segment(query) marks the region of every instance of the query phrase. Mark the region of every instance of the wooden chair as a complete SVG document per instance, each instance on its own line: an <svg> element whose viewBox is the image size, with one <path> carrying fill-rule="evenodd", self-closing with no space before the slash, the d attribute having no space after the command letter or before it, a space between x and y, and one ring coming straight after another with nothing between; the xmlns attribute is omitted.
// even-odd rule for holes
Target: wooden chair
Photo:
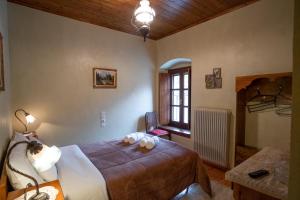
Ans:
<svg viewBox="0 0 300 200"><path fill-rule="evenodd" d="M154 135L159 137L166 136L171 140L171 135L168 131L160 129L159 130L157 116L156 112L146 112L145 116L145 120L146 132L149 134Z"/></svg>

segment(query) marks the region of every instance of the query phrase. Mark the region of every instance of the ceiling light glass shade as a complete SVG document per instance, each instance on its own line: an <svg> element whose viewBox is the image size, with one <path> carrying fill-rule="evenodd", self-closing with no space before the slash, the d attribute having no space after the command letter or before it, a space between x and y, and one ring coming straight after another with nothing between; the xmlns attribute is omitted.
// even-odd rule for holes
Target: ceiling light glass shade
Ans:
<svg viewBox="0 0 300 200"><path fill-rule="evenodd" d="M154 20L155 14L155 13L154 9L150 7L150 2L147 0L141 0L140 2L140 6L135 10L134 14L135 18L138 22L145 23L150 23Z"/></svg>
<svg viewBox="0 0 300 200"><path fill-rule="evenodd" d="M27 155L29 160L30 160L35 169L39 172L43 172L48 170L53 166L57 163L61 156L61 152L60 149L55 146L49 147L48 146L43 144L43 148L42 149L39 153L35 154L33 153L32 155L29 151Z"/></svg>
<svg viewBox="0 0 300 200"><path fill-rule="evenodd" d="M139 7L137 7L133 14L131 21L132 25L143 35L144 39L144 41L146 41L146 37L149 35L150 29L150 25L152 21L153 21L156 14L153 8L150 7L150 3L149 0L141 0L139 4Z"/></svg>
<svg viewBox="0 0 300 200"><path fill-rule="evenodd" d="M27 123L30 124L34 122L36 120L34 116L33 118L33 116L29 114L25 116Z"/></svg>

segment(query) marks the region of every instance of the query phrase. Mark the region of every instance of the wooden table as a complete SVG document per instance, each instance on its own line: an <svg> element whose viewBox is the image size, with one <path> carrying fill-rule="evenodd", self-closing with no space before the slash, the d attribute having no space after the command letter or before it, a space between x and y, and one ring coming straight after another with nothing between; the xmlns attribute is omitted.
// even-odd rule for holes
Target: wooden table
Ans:
<svg viewBox="0 0 300 200"><path fill-rule="evenodd" d="M273 197L262 193L255 190L249 188L236 183L233 183L233 195L235 200L281 200L277 198L275 198Z"/></svg>
<svg viewBox="0 0 300 200"><path fill-rule="evenodd" d="M288 153L271 147L266 147L256 154L229 171L225 175L225 179L233 183L234 196L235 200L272 200L287 199L288 193L288 169L289 157ZM268 170L270 174L267 176L256 179L253 179L249 177L248 173L254 171L264 169Z"/></svg>
<svg viewBox="0 0 300 200"><path fill-rule="evenodd" d="M57 196L56 199L57 200L64 200L64 197L62 189L60 184L58 180L55 181L49 182L48 182L40 185L40 189L41 188L45 186L52 186L54 187L59 191ZM18 197L22 195L22 193L23 195L25 190L24 189L18 190L11 192L9 192L8 195L7 200L13 200ZM35 189L35 187L31 187L27 190L29 191Z"/></svg>

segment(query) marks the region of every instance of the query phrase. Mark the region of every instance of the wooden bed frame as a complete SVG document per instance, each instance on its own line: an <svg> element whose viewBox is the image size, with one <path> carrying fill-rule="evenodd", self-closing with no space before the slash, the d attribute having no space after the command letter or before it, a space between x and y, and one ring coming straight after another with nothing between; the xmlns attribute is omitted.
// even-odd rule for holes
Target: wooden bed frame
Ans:
<svg viewBox="0 0 300 200"><path fill-rule="evenodd" d="M0 183L0 198L1 200L5 200L7 199L8 189L9 187L8 186L9 182L8 184L8 179L6 171L6 159L3 163L2 174L1 172Z"/></svg>
<svg viewBox="0 0 300 200"><path fill-rule="evenodd" d="M6 144L6 147L4 151L3 152L2 157L3 159L1 161L1 154L0 157L0 170L2 169L0 176L0 200L7 200L7 198L8 192L10 187L6 170L6 162L7 162L6 158L6 154L9 146L10 140L8 140Z"/></svg>

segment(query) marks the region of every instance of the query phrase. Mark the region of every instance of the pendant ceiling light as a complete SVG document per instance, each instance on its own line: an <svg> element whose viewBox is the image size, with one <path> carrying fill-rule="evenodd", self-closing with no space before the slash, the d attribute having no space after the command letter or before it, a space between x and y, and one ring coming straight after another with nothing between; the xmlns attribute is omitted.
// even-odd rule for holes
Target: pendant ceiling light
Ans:
<svg viewBox="0 0 300 200"><path fill-rule="evenodd" d="M149 34L150 29L150 25L154 19L155 15L155 13L154 9L150 7L150 3L149 0L141 0L137 6L135 10L131 21L132 21L133 26L136 27L139 32L143 35L144 39L145 42L146 40L146 38Z"/></svg>

